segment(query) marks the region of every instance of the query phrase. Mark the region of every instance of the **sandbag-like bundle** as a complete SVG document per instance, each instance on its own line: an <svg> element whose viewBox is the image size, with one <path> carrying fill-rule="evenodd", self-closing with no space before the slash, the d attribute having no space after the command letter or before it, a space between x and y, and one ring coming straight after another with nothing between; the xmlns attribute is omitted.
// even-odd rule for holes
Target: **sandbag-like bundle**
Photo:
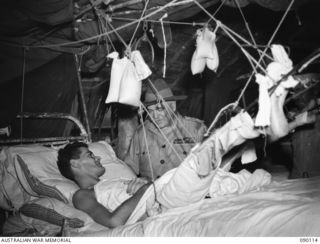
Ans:
<svg viewBox="0 0 320 244"><path fill-rule="evenodd" d="M118 59L119 55L117 52L113 52L108 55L108 57L113 59L111 70L110 81L109 89L107 97L105 103L109 103L118 102L119 98L120 89L122 77L127 64L130 60L126 57L121 58L123 59Z"/></svg>
<svg viewBox="0 0 320 244"><path fill-rule="evenodd" d="M127 57L120 59L119 60L117 52L111 53L108 57L114 58L112 65L109 90L106 102L107 103L117 102L133 106L139 106L140 102L141 91L142 85L142 80L146 78L151 75L151 71L148 66L143 59L141 52L136 50L131 53L130 61Z"/></svg>
<svg viewBox="0 0 320 244"><path fill-rule="evenodd" d="M206 58L206 64L209 69L215 72L216 72L219 65L219 59L218 52L215 41L216 37L216 36L213 32L214 38L212 35L212 43L210 51L211 52L210 56L215 56L212 58Z"/></svg>
<svg viewBox="0 0 320 244"><path fill-rule="evenodd" d="M204 71L206 64L206 59L204 58L197 58L196 50L193 54L191 62L191 70L193 75L200 73L202 73Z"/></svg>
<svg viewBox="0 0 320 244"><path fill-rule="evenodd" d="M202 29L197 30L197 37L196 46L197 46L192 58L191 64L191 68L192 74L195 74L203 72L206 64L209 69L210 69L214 71L218 68L219 62L219 60L217 48L215 42L216 38L216 34L208 29L209 28L205 27Z"/></svg>
<svg viewBox="0 0 320 244"><path fill-rule="evenodd" d="M140 103L141 90L142 86L142 82L138 75L135 67L132 61L129 61L127 64L122 77L118 102L120 103L138 107Z"/></svg>

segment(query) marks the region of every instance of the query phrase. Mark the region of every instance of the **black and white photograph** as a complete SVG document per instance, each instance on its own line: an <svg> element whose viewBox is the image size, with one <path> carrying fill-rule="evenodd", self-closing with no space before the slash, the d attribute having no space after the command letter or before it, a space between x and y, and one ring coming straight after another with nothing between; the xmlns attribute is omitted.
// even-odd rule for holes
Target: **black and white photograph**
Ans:
<svg viewBox="0 0 320 244"><path fill-rule="evenodd" d="M192 241L206 242L265 243L261 241L280 243L320 243L320 0L3 0L0 9L0 243L48 243L131 242L187 242L185 238L198 237Z"/></svg>

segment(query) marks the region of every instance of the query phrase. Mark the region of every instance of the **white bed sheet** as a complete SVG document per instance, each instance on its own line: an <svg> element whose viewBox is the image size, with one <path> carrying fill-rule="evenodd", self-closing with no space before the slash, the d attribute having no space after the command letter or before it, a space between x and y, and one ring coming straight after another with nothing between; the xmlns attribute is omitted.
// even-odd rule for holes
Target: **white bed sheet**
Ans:
<svg viewBox="0 0 320 244"><path fill-rule="evenodd" d="M179 208L171 209L161 214L130 225L123 226L107 231L74 233L75 236L188 236L226 236L230 237L241 236L320 236L320 177L315 178L291 180L273 180L270 185L261 188L250 192L239 195L232 195L220 197L212 199L205 199L195 204Z"/></svg>

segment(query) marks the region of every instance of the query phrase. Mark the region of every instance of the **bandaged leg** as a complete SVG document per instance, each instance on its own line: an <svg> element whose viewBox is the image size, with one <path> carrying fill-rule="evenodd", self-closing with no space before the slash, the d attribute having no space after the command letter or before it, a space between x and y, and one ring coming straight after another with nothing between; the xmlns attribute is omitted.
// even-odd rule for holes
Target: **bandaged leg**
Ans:
<svg viewBox="0 0 320 244"><path fill-rule="evenodd" d="M210 184L215 174L213 170L219 167L221 163L223 155L234 147L249 139L256 138L259 134L254 128L253 121L247 113L241 113L234 117L221 128L217 130L203 143L199 146L193 149L189 155L174 172L171 178L162 188L160 192L158 192L158 200L164 207L169 208L179 207L194 203L204 198L208 193Z"/></svg>
<svg viewBox="0 0 320 244"><path fill-rule="evenodd" d="M272 109L271 114L271 123L269 129L268 127L267 133L271 142L278 140L278 139L283 137L289 133L289 125L283 110L283 105L288 92L286 89L281 95L276 95L274 92L271 96L271 105Z"/></svg>
<svg viewBox="0 0 320 244"><path fill-rule="evenodd" d="M259 134L258 130L254 129L254 124L250 116L245 113L240 113L234 117L221 128L215 131L207 140L197 147L193 149L187 158L183 161L179 167L168 172L155 182L155 192L153 187L149 188L141 199L135 210L128 220L127 224L134 223L147 212L155 212L167 208L172 208L185 206L201 200L208 195L211 183L215 175L216 171L212 170L220 167L223 156L234 147L240 145L246 140L256 138ZM281 96L271 98L273 106L271 110L271 123L270 128L267 134L276 139L288 134L288 123L284 115L282 108L286 93Z"/></svg>
<svg viewBox="0 0 320 244"><path fill-rule="evenodd" d="M159 213L164 209L179 207L185 206L189 204L194 203L202 199L208 194L210 185L215 174L213 170L220 166L224 154L232 148L242 143L248 139L256 138L260 134L254 128L254 124L250 116L246 113L240 113L234 117L221 128L216 130L207 140L200 145L194 148L188 156L178 167L169 171L158 179L155 183L155 186L150 186L139 202L136 208L128 220L127 225L137 221L147 212L149 216L155 213Z"/></svg>

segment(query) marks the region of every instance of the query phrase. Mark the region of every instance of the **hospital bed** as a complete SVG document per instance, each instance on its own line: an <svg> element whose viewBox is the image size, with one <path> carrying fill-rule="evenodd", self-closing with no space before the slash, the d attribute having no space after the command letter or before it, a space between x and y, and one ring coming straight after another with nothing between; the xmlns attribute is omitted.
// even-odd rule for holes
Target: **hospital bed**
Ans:
<svg viewBox="0 0 320 244"><path fill-rule="evenodd" d="M0 169L1 173L0 198L1 208L8 212L2 235L7 236L57 236L61 235L78 236L114 236L118 237L131 236L209 236L213 237L256 236L320 236L320 177L290 180L283 174L274 175L270 183L262 186L253 187L248 191L240 193L236 190L232 193L204 199L188 206L173 208L145 219L112 229L107 228L96 223L85 213L74 208L71 201L72 195L78 188L76 184L61 176L56 165L57 152L66 142L54 139L55 143L50 144L48 139L38 143L26 143L18 145L2 145L0 153ZM81 138L75 138L88 142L90 150L102 158L101 162L106 169L104 179L130 178L134 177L133 172L121 161L117 158L113 149L109 144L103 141L90 143L83 132Z"/></svg>

